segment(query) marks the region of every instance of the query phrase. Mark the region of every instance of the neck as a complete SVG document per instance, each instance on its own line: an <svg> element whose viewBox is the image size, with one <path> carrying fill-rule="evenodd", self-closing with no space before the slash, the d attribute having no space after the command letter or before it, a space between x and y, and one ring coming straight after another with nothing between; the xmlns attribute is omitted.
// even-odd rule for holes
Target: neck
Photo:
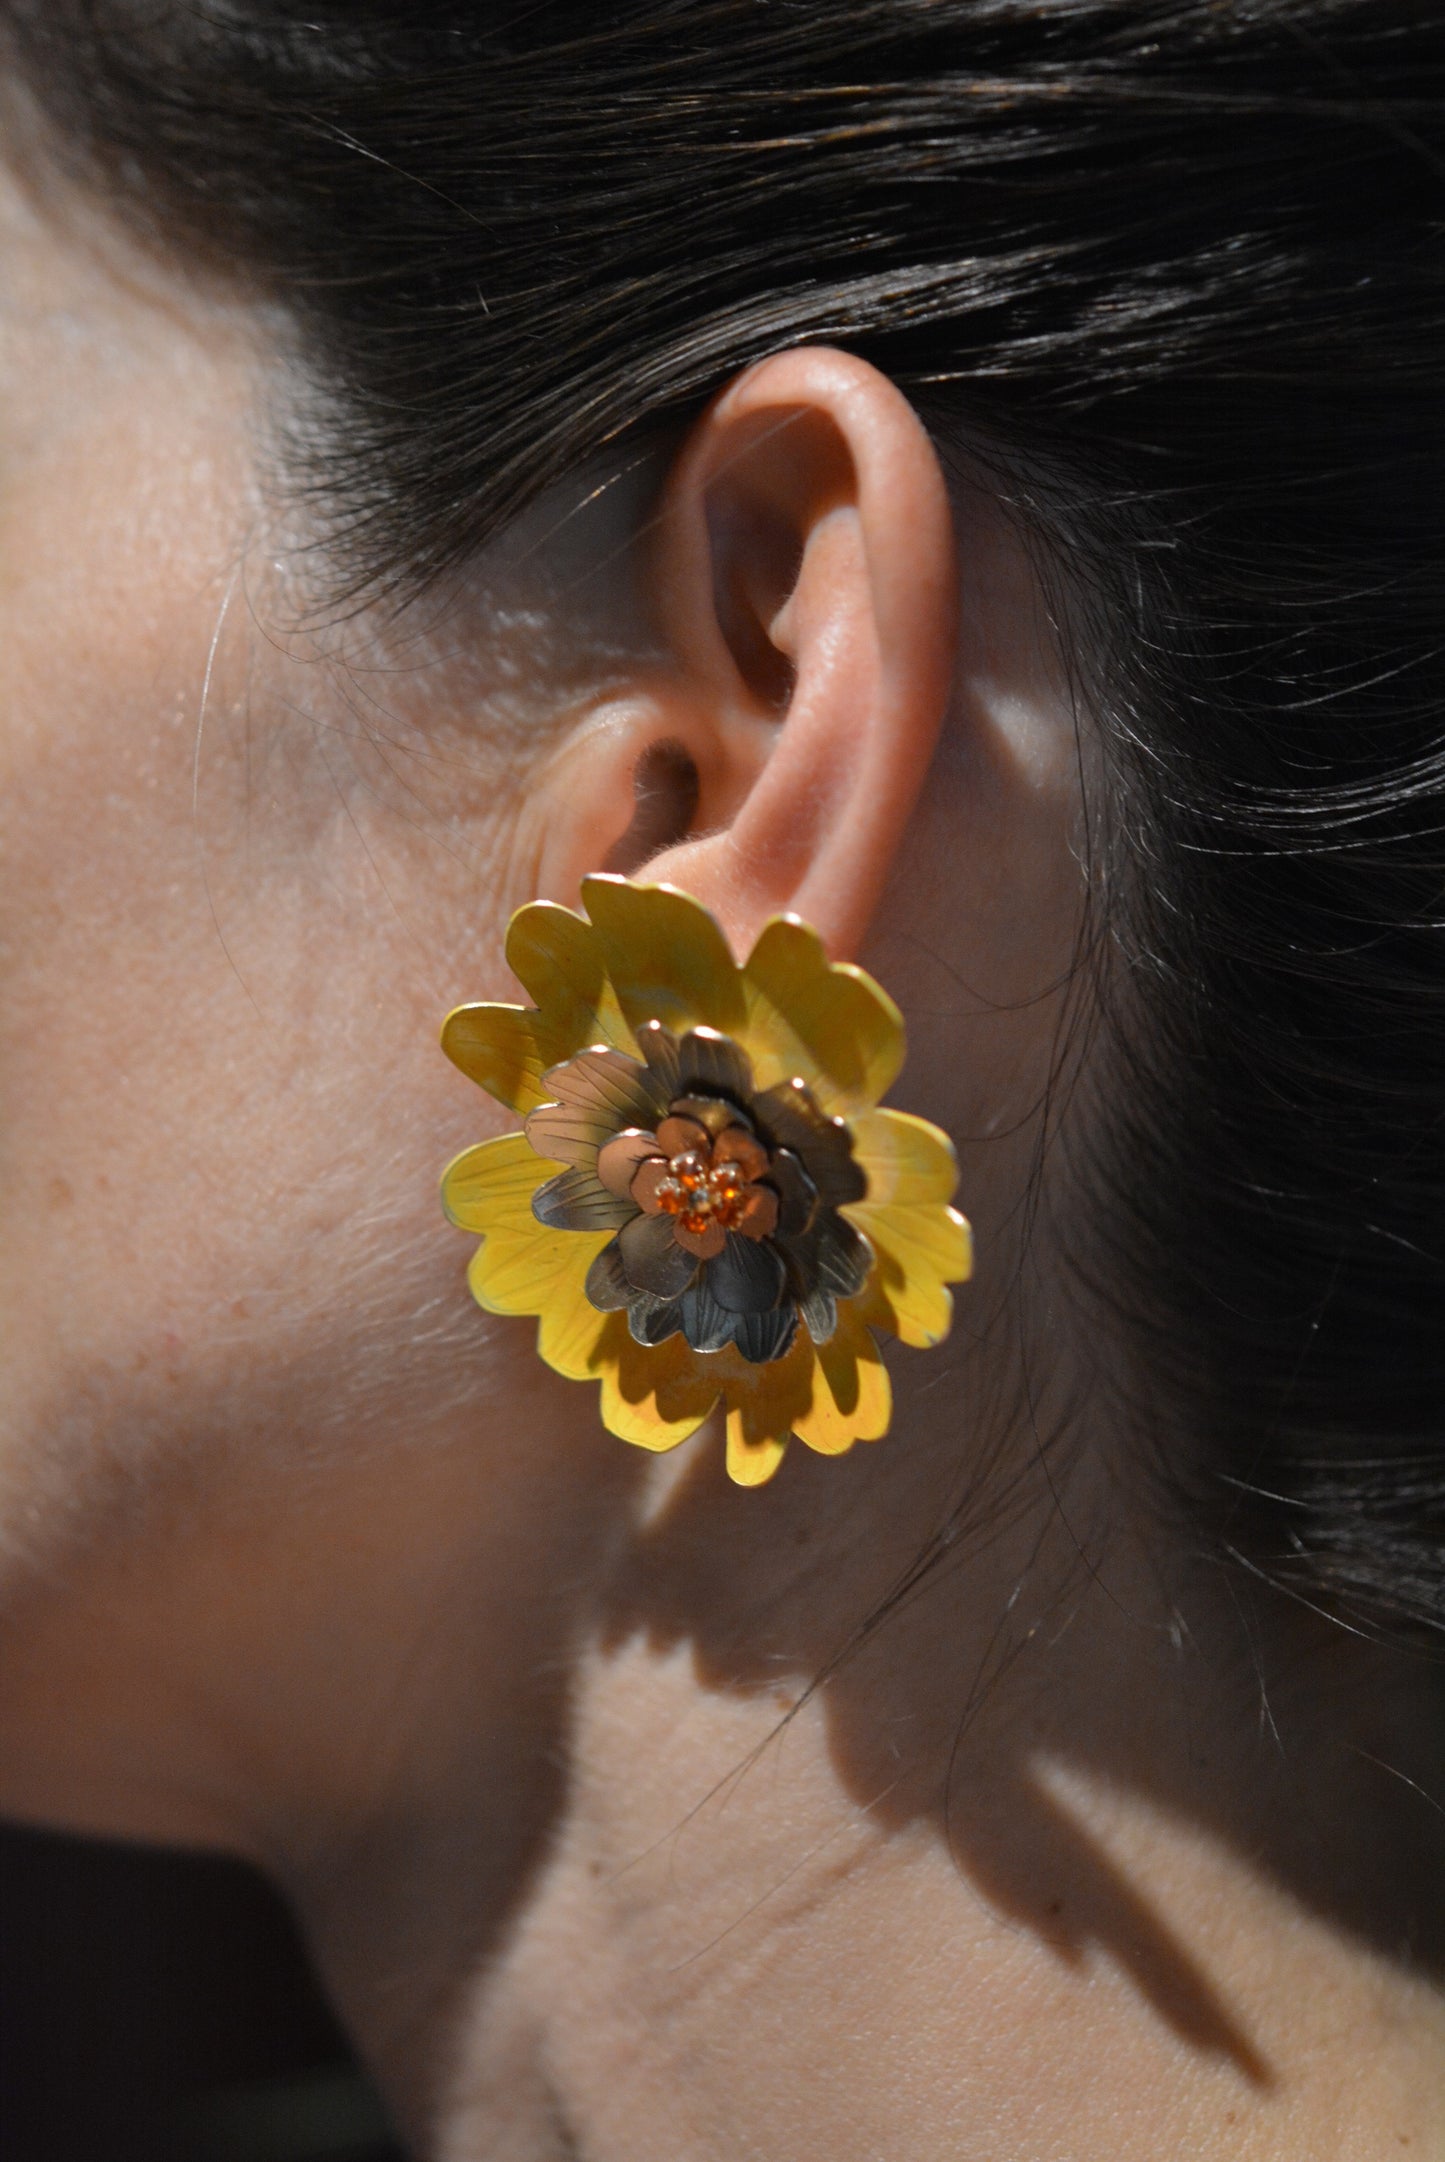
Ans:
<svg viewBox="0 0 1445 2162"><path fill-rule="evenodd" d="M535 2158L880 2153L905 2112L916 2152L1032 2153L1069 2134L1070 2152L1157 2155L1203 2109L1232 2156L1305 2112L1347 2106L1322 2080L1332 2019L1366 2023L1346 2062L1356 2103L1401 2109L1441 2048L1425 1897L1440 1867L1439 1765L1421 1670L1336 1634L1243 1637L1232 1592L1118 1507L1103 1438L1066 1435L1050 1451L963 1448L922 1385L887 1442L832 1463L794 1452L764 1496L732 1490L706 1441L654 1466L569 1432L565 1450L538 1447L525 1484L482 1486L469 1417L298 1488L292 1460L285 1496L240 1487L203 1545L186 1526L98 1569L30 1663L12 1660L6 1732L43 1730L60 1687L90 1751L84 1766L31 1748L8 1806L89 1829L224 1846L259 1860L291 1891L340 2005L425 2151ZM1132 2148L1105 2129L1120 2093L1151 2097ZM540 1373L534 1430L572 1398ZM596 1489L578 1506L579 1464Z"/></svg>
<svg viewBox="0 0 1445 2162"><path fill-rule="evenodd" d="M568 1758L548 1854L503 1951L471 1976L440 2152L613 2161L758 2153L855 2157L890 2152L904 2122L912 2153L1130 2155L1347 2153L1351 2125L1372 2154L1383 2122L1423 2140L1438 2115L1444 2025L1431 1984L1391 1956L1412 1937L1422 1964L1439 1956L1423 1923L1442 1858L1438 1817L1381 1765L1422 1775L1417 1675L1332 1639L1332 1677L1299 1646L1277 1683L1241 1651L1234 1601L1218 1583L1167 1578L1159 1546L1111 1526L1080 1475L988 1541L960 1539L922 1586L913 1579L921 1520L947 1498L946 1451L917 1439L846 1468L801 1461L760 1514L704 1463L672 1484L607 1581L576 1670Z"/></svg>

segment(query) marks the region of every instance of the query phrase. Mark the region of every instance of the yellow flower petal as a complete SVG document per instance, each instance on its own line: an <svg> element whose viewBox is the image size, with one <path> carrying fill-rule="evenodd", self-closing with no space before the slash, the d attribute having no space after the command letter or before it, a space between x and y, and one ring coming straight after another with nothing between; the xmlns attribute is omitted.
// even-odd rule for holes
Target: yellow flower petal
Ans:
<svg viewBox="0 0 1445 2162"><path fill-rule="evenodd" d="M869 1202L847 1205L842 1212L869 1240L875 1253L875 1269L868 1290L886 1303L886 1311L870 1310L869 1319L890 1329L905 1343L918 1349L936 1344L948 1335L952 1317L952 1299L946 1284L967 1279L972 1272L972 1242L969 1224L956 1210L937 1204L876 1206Z"/></svg>
<svg viewBox="0 0 1445 2162"><path fill-rule="evenodd" d="M816 1347L802 1329L786 1357L772 1366L746 1367L740 1361L729 1364L726 1392L729 1403L727 1471L736 1484L760 1485L774 1474L792 1435L820 1454L844 1454L857 1441L879 1439L887 1430L891 1414L891 1384L876 1345L855 1301L840 1306L838 1328L827 1344Z"/></svg>
<svg viewBox="0 0 1445 2162"><path fill-rule="evenodd" d="M679 1032L700 1023L733 1035L743 1035L746 1011L740 976L718 923L699 903L672 887L636 885L612 876L598 875L583 881L583 899L602 946L609 975L623 1016L633 1027L654 1019Z"/></svg>
<svg viewBox="0 0 1445 2162"><path fill-rule="evenodd" d="M867 1204L871 1206L897 1204L910 1206L951 1201L957 1184L958 1170L952 1143L943 1131L925 1119L890 1108L860 1112L851 1121L855 1158L868 1176Z"/></svg>
<svg viewBox="0 0 1445 2162"><path fill-rule="evenodd" d="M528 1232L541 1229L532 1213L531 1200L537 1186L563 1167L540 1157L521 1132L485 1141L462 1152L445 1170L442 1180L442 1204L449 1219L461 1229L482 1235L497 1228Z"/></svg>
<svg viewBox="0 0 1445 2162"><path fill-rule="evenodd" d="M539 1318L538 1351L543 1360L559 1374L571 1380L599 1379L605 1371L616 1316L595 1310L585 1296L585 1278L593 1260L612 1234L569 1234L570 1251L565 1270L557 1273Z"/></svg>
<svg viewBox="0 0 1445 2162"><path fill-rule="evenodd" d="M635 1056L637 1045L621 1012L607 972L602 943L594 927L572 911L543 900L518 909L507 928L506 951L507 964L545 1017L557 1040L567 1040L570 1048L558 1054L562 1059L593 1043L608 1042Z"/></svg>
<svg viewBox="0 0 1445 2162"><path fill-rule="evenodd" d="M547 1016L514 1005L479 1003L455 1008L447 1017L442 1030L442 1048L463 1073L523 1117L548 1097L541 1077L551 1067L583 1045L553 1026Z"/></svg>
<svg viewBox="0 0 1445 2162"><path fill-rule="evenodd" d="M678 1334L656 1347L640 1346L631 1336L624 1314L607 1315L608 1333L601 1352L602 1373L601 1412L604 1425L617 1437L653 1451L667 1451L688 1438L702 1424L717 1403L718 1385L700 1365L699 1357Z"/></svg>
<svg viewBox="0 0 1445 2162"><path fill-rule="evenodd" d="M873 1244L876 1266L871 1289L883 1305L869 1316L875 1323L892 1329L904 1342L919 1348L940 1342L949 1333L954 1305L946 1284L967 1279L972 1269L971 1231L965 1219L947 1204L957 1182L956 1162L949 1138L927 1121L892 1109L860 1113L853 1122L855 1153L869 1180L866 1201L846 1207L845 1213Z"/></svg>
<svg viewBox="0 0 1445 2162"><path fill-rule="evenodd" d="M462 1005L448 1015L442 1030L442 1049L465 1074L522 1116L549 1099L543 1076L553 1066L593 1043L608 1042L634 1054L637 1048L606 975L601 944L590 923L553 903L537 902L516 911L508 928L506 951L509 967L538 1003L532 1008L492 1002Z"/></svg>
<svg viewBox="0 0 1445 2162"><path fill-rule="evenodd" d="M469 1266L469 1282L474 1296L485 1309L506 1314L539 1314L538 1349L545 1362L570 1379L593 1379L599 1374L598 1353L608 1318L591 1307L583 1290L588 1269L611 1233L569 1234L539 1224L532 1212L532 1197L538 1185L558 1168L535 1153L523 1134L511 1134L477 1145L458 1156L442 1176L443 1205L452 1222L485 1238Z"/></svg>
<svg viewBox="0 0 1445 2162"><path fill-rule="evenodd" d="M837 1328L828 1342L815 1348L816 1367L811 1404L793 1428L802 1442L821 1454L841 1454L858 1442L877 1440L887 1432L891 1417L891 1381L876 1343L852 1302L840 1307Z"/></svg>
<svg viewBox="0 0 1445 2162"><path fill-rule="evenodd" d="M744 1410L740 1407L730 1411L727 1422L726 1469L730 1480L742 1486L758 1486L770 1480L782 1460L789 1436L780 1437L766 1432L756 1433L749 1424Z"/></svg>
<svg viewBox="0 0 1445 2162"><path fill-rule="evenodd" d="M800 1327L784 1359L764 1365L749 1364L732 1350L719 1355L728 1406L727 1473L737 1484L758 1485L770 1478L780 1462L797 1420L805 1415L811 1403L814 1383L815 1350L805 1330Z"/></svg>
<svg viewBox="0 0 1445 2162"><path fill-rule="evenodd" d="M805 1079L820 1104L829 1114L847 1114L877 1102L897 1076L905 1055L904 1021L896 1005L864 971L850 964L830 964L817 933L794 917L780 917L765 925L742 972L749 1010L743 1040L753 1058L759 1087L767 1088L798 1075Z"/></svg>
<svg viewBox="0 0 1445 2162"><path fill-rule="evenodd" d="M585 1245L589 1262L607 1241L607 1233L568 1233L533 1223L528 1230L498 1229L489 1233L474 1255L468 1270L468 1280L476 1301L487 1310L501 1314L541 1316L555 1310L561 1315L563 1294L570 1300L581 1293L572 1289L572 1267Z"/></svg>

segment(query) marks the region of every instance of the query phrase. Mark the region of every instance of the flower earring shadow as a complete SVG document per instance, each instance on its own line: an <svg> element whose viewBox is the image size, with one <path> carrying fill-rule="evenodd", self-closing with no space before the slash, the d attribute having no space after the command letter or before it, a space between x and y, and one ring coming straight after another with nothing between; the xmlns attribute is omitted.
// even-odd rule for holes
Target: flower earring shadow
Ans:
<svg viewBox="0 0 1445 2162"><path fill-rule="evenodd" d="M442 1046L460 1069L525 1120L525 1130L468 1148L445 1171L441 1195L451 1221L482 1239L468 1276L477 1303L493 1313L538 1316L540 1357L564 1377L600 1381L602 1422L617 1437L656 1451L677 1446L725 1402L729 1476L751 1486L772 1476L791 1436L827 1455L885 1434L892 1397L875 1330L921 1347L940 1343L952 1323L950 1285L971 1274L970 1227L950 1204L958 1175L952 1145L935 1125L879 1104L903 1064L903 1018L879 986L858 967L829 963L817 934L793 916L771 919L739 967L715 918L680 890L601 874L583 882L584 918L551 903L530 903L511 919L506 959L536 1006L464 1005L447 1017Z"/></svg>

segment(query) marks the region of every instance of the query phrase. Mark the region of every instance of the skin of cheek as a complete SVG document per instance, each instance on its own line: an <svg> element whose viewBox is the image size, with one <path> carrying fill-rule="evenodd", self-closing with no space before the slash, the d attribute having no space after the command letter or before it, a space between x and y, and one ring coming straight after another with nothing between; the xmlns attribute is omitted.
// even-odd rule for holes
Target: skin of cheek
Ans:
<svg viewBox="0 0 1445 2162"><path fill-rule="evenodd" d="M466 942L437 936L450 899L416 876L398 902L346 797L359 786L326 741L340 727L315 672L279 661L235 599L246 536L234 514L249 501L241 416L216 417L207 397L163 426L149 392L139 413L97 415L97 444L74 440L10 494L0 568L8 652L2 826L7 902L3 1030L5 1287L12 1420L33 1432L60 1433L76 1400L129 1400L137 1433L175 1422L177 1445L189 1445L186 1386L203 1371L208 1391L278 1353L279 1341L376 1321L382 1260L432 1248L437 1167L448 1147L448 1075L435 1050L436 1019L448 991L418 959ZM398 1318L426 1294L412 1263L390 1268ZM95 1490L85 1466L54 1466L73 1507ZM4 1477L25 1483L12 1426ZM108 1468L130 1481L123 1442ZM485 891L485 855L470 871Z"/></svg>
<svg viewBox="0 0 1445 2162"><path fill-rule="evenodd" d="M514 997L500 934L531 873L517 851L518 717L465 664L436 660L438 641L342 661L333 641L291 633L261 542L250 422L258 369L245 339L131 321L109 290L83 300L111 317L108 357L70 377L0 458L0 624L7 660L0 707L0 1359L0 1601L8 1619L0 1681L0 1801L94 1829L276 1848L287 1827L239 1822L259 1789L314 1837L335 1836L335 1809L358 1813L412 1727L418 1793L456 1791L433 1758L463 1745L425 1706L462 1683L477 1778L536 1816L530 1761L552 1745L524 1691L531 1670L497 1654L525 1611L542 1658L561 1619L535 1613L548 1585L579 1575L576 1434L597 1424L588 1397L538 1370L528 1332L479 1315L464 1287L470 1244L441 1218L438 1175L456 1150L516 1122L449 1067L436 1042L442 1015L461 998ZM190 1819L116 1797L147 1758L156 1780L220 1796ZM467 1869L438 1841L452 1908ZM616 1485L616 1450L592 1449L601 1489ZM181 1761L211 1734L227 1764ZM477 651L464 626L439 642Z"/></svg>

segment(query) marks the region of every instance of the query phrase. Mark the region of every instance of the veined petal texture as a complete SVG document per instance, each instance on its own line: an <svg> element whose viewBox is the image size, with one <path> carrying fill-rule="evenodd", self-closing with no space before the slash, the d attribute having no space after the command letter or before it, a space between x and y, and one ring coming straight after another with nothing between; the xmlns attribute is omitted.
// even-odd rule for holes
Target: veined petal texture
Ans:
<svg viewBox="0 0 1445 2162"><path fill-rule="evenodd" d="M929 1121L879 1105L903 1063L905 1030L896 1005L861 968L830 962L817 933L791 916L768 922L741 968L710 912L677 889L601 875L583 881L585 916L544 901L520 909L508 929L507 961L535 1005L463 1005L447 1018L443 1047L463 1071L526 1120L528 1129L466 1149L443 1174L443 1204L452 1222L482 1239L468 1275L477 1302L495 1313L536 1315L540 1356L560 1375L600 1383L602 1420L611 1433L652 1451L673 1448L724 1406L728 1473L737 1483L759 1485L775 1473L790 1438L829 1456L886 1432L893 1398L874 1330L923 1347L948 1334L952 1285L972 1270L970 1227L951 1204L958 1170L950 1141Z"/></svg>

